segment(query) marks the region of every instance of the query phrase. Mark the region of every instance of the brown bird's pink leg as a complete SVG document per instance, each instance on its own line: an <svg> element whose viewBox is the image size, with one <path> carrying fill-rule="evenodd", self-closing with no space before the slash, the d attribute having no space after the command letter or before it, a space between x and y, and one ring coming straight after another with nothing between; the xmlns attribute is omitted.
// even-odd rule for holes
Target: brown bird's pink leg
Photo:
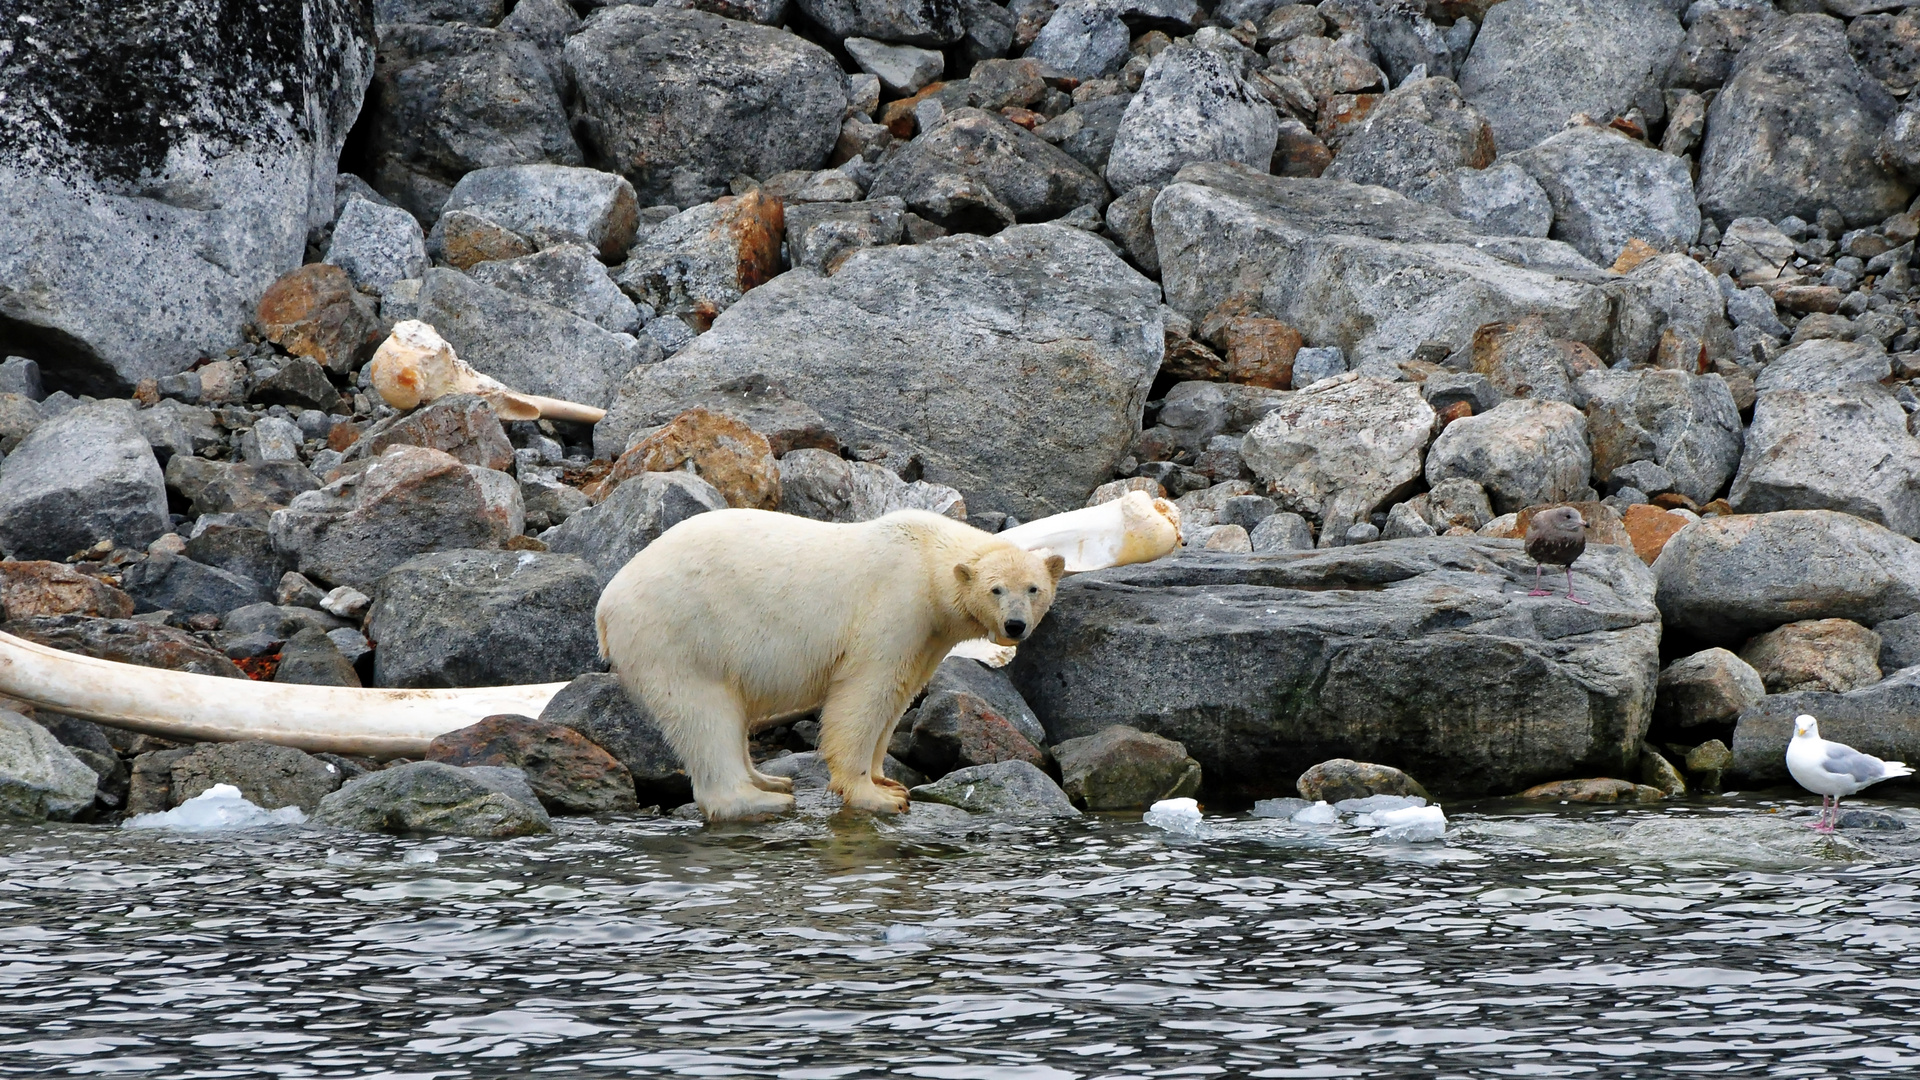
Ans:
<svg viewBox="0 0 1920 1080"><path fill-rule="evenodd" d="M1538 597L1551 595L1551 591L1541 587L1541 573L1543 568L1541 564L1536 561L1536 584L1534 589L1527 594L1531 597Z"/></svg>
<svg viewBox="0 0 1920 1080"><path fill-rule="evenodd" d="M1574 595L1570 566L1566 568L1568 589L1566 599L1577 604L1586 605L1590 603L1588 600L1582 599Z"/></svg>

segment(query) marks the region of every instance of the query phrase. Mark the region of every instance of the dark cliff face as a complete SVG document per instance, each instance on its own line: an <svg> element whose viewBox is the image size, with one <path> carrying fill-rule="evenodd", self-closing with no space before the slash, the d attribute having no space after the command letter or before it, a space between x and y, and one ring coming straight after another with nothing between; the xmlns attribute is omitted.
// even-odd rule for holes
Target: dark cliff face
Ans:
<svg viewBox="0 0 1920 1080"><path fill-rule="evenodd" d="M163 170L170 149L188 139L242 146L313 140L336 144L351 123L371 60L372 7L366 0L0 0L0 160L54 173L82 172L107 189L136 195Z"/></svg>

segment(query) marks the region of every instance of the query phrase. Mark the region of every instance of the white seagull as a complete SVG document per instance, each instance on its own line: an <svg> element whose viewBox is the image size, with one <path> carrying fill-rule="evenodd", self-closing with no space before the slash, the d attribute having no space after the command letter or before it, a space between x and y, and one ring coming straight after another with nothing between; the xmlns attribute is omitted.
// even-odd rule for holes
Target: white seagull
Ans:
<svg viewBox="0 0 1920 1080"><path fill-rule="evenodd" d="M1823 832L1832 832L1836 823L1840 798L1855 794L1879 781L1913 775L1915 771L1902 762L1888 762L1845 745L1824 740L1819 736L1816 718L1804 714L1796 717L1794 734L1786 753L1786 765L1793 779L1806 789L1823 796L1822 815L1813 828Z"/></svg>

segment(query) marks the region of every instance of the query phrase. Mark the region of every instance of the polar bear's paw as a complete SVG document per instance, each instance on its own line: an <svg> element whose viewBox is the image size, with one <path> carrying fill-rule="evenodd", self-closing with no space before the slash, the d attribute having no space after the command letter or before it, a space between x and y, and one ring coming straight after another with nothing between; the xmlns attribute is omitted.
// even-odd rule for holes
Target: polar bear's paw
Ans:
<svg viewBox="0 0 1920 1080"><path fill-rule="evenodd" d="M760 773L757 769L752 779L754 786L763 791L790 794L794 788L793 781L789 778Z"/></svg>
<svg viewBox="0 0 1920 1080"><path fill-rule="evenodd" d="M702 800L700 806L708 821L736 821L761 819L791 812L795 806L795 799L789 794L765 791L748 785L721 796Z"/></svg>
<svg viewBox="0 0 1920 1080"><path fill-rule="evenodd" d="M874 785L884 790L906 797L909 789L903 784L885 776L876 775L871 778Z"/></svg>
<svg viewBox="0 0 1920 1080"><path fill-rule="evenodd" d="M840 795L846 808L874 813L897 814L907 812L909 800L904 787L897 791L877 786L871 780L853 786L848 790L835 790Z"/></svg>

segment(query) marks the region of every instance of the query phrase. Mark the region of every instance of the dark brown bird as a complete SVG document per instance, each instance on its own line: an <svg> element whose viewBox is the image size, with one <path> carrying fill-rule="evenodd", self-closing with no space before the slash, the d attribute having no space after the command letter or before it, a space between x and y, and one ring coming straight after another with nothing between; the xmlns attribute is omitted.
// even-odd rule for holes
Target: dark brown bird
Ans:
<svg viewBox="0 0 1920 1080"><path fill-rule="evenodd" d="M1536 587L1528 594L1535 597L1551 595L1551 591L1541 587L1540 575L1544 565L1549 563L1566 567L1568 589L1566 599L1582 605L1589 602L1574 595L1570 566L1584 551L1586 545L1585 522L1578 510L1567 505L1542 511L1532 518L1525 539L1525 550L1536 562Z"/></svg>

